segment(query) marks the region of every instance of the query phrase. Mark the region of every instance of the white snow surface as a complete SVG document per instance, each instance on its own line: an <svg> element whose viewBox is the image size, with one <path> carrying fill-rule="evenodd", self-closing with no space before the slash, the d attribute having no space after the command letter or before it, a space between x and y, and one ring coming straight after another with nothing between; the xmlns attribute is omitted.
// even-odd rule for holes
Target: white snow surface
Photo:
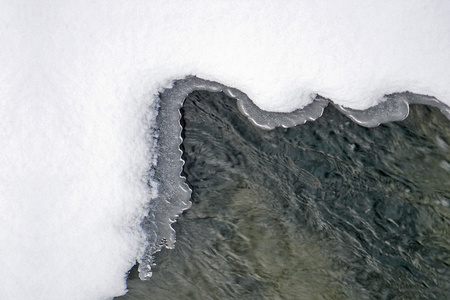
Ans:
<svg viewBox="0 0 450 300"><path fill-rule="evenodd" d="M450 1L389 0L365 1L232 1L174 1L20 1L0 0L0 275L2 299L107 299L126 292L126 272L143 253L146 241L139 224L146 212L146 206L157 190L148 187L148 168L155 158L154 148L147 130L154 123L156 112L150 108L163 88L171 87L173 80L193 75L239 89L265 110L288 111L304 107L317 93L347 107L363 109L382 101L384 94L407 91L434 96L450 105Z"/></svg>

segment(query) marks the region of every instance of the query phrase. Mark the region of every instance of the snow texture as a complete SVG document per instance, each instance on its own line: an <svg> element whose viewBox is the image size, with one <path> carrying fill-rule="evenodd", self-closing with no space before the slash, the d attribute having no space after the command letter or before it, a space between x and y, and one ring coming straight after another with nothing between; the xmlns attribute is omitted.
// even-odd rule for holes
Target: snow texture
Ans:
<svg viewBox="0 0 450 300"><path fill-rule="evenodd" d="M214 1L63 1L18 1L0 0L0 274L2 299L106 299L126 292L126 272L142 254L147 245L140 223L157 192L148 170L155 162L155 141L150 129L155 124L158 93L172 84L173 80L195 75L242 91L262 109L283 112L291 111L305 106L318 94L348 108L365 109L383 101L383 95L405 91L432 96L450 105L450 2L406 0L388 1Z"/></svg>

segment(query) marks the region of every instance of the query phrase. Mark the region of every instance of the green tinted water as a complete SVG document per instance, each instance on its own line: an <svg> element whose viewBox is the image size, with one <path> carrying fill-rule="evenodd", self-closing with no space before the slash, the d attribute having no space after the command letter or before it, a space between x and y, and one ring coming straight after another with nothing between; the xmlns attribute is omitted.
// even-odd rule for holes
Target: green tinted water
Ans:
<svg viewBox="0 0 450 300"><path fill-rule="evenodd" d="M176 248L157 253L153 277L147 281L139 281L135 270L131 271L128 282L129 291L123 299L448 299L450 293L450 122L436 109L423 106L411 106L410 116L404 121L385 124L371 129L359 127L330 106L319 120L292 128L264 131L254 126L236 110L235 101L219 93L195 92L188 97L183 108L185 174L193 190L191 209L185 212L174 226L177 232Z"/></svg>

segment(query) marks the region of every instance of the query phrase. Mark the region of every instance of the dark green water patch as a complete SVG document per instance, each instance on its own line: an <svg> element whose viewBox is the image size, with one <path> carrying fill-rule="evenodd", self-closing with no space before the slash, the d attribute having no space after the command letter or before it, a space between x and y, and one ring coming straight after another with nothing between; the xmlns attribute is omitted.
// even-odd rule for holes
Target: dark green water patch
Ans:
<svg viewBox="0 0 450 300"><path fill-rule="evenodd" d="M409 117L405 121L388 123L369 129L355 124L331 106L326 108L323 116L315 121L287 129L279 128L267 132L255 126L237 110L236 101L220 93L194 92L187 98L182 110L184 131L183 153L186 163L184 171L192 190L192 207L182 215L174 226L177 232L176 249L157 252L153 276L147 281L141 281L133 269L128 280L128 292L123 299L449 299L450 291L450 121L435 108L411 104Z"/></svg>

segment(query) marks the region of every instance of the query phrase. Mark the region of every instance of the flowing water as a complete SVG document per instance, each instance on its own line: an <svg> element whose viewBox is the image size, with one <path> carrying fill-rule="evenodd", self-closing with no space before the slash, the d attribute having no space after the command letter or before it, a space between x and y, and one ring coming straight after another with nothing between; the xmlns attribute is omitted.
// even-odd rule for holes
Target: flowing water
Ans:
<svg viewBox="0 0 450 300"><path fill-rule="evenodd" d="M238 111L235 100L221 93L195 92L188 96L182 109L184 174L192 190L192 207L181 215L173 226L177 233L176 247L171 250L164 249L156 254L152 277L146 281L139 280L136 267L131 270L128 280L128 294L117 299L450 299L450 122L437 108L411 104L409 117L405 121L386 123L374 128L364 128L353 122L331 105L325 108L323 116L312 122L286 129L264 130L255 126Z"/></svg>

